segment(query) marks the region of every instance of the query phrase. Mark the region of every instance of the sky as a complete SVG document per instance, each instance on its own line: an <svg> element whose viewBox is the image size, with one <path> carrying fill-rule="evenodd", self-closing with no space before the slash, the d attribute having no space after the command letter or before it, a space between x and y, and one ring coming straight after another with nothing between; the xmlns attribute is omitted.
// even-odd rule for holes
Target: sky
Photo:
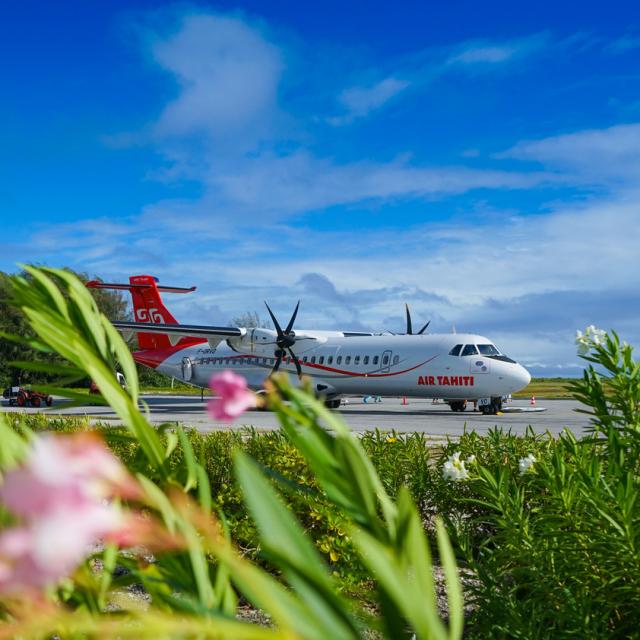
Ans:
<svg viewBox="0 0 640 640"><path fill-rule="evenodd" d="M0 270L16 271L18 262L67 266L111 282L149 273L167 285L199 287L196 293L165 300L181 322L220 325L249 310L264 316L266 299L284 324L301 299L297 328L403 331L405 301L411 306L415 327L431 319L431 332L469 331L485 335L538 376L579 376L583 363L575 356L574 333L590 324L618 331L628 342L639 346L640 146L640 12L634 3L495 2L219 2L179 3L4 0L0 25L1 94L0 107Z"/></svg>

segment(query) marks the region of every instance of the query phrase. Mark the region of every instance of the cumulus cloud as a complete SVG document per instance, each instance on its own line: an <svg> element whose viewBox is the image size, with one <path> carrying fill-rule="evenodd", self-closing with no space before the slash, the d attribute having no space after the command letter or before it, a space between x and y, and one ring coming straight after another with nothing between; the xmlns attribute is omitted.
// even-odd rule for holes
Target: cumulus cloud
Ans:
<svg viewBox="0 0 640 640"><path fill-rule="evenodd" d="M152 38L151 51L153 59L165 70L174 76L179 86L178 96L166 105L154 127L158 136L176 136L203 133L214 138L244 136L246 130L259 130L273 117L277 107L277 91L283 68L282 52L264 37L259 29L238 18L205 13L185 15L176 32L167 37Z"/></svg>

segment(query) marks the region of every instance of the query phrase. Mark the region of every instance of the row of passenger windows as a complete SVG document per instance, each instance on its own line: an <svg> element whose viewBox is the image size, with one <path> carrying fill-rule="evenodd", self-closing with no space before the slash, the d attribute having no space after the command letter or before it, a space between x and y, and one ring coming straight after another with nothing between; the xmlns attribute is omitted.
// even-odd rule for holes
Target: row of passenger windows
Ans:
<svg viewBox="0 0 640 640"><path fill-rule="evenodd" d="M390 362L390 355L386 354L382 356L377 355L373 356L357 354L358 355L339 355L334 357L333 355L305 356L299 361L303 364L310 364L331 365L335 363L337 365L361 365L377 365L388 366ZM276 362L275 358L202 358L196 360L194 364L207 364L233 366L237 366L250 365L254 366L259 364L272 366ZM282 362L286 363L293 364L294 360L290 357L285 357ZM399 363L399 355L394 355L392 361L394 365Z"/></svg>
<svg viewBox="0 0 640 640"><path fill-rule="evenodd" d="M469 344L465 345L459 344L453 347L449 353L452 356L464 356L479 355L477 354L488 356L500 354L499 350L492 344L478 344L480 345Z"/></svg>

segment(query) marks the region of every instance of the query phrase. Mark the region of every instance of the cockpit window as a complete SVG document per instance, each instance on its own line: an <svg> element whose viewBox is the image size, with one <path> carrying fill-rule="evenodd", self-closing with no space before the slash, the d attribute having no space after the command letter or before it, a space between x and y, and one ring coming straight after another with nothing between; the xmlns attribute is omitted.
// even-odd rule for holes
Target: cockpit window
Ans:
<svg viewBox="0 0 640 640"><path fill-rule="evenodd" d="M469 345L465 345L462 351L461 356L477 355L478 351L475 345L471 344L467 344Z"/></svg>
<svg viewBox="0 0 640 640"><path fill-rule="evenodd" d="M449 355L453 356L457 356L459 355L463 345L462 344L458 344L453 347L449 353Z"/></svg>
<svg viewBox="0 0 640 640"><path fill-rule="evenodd" d="M496 355L500 354L499 350L492 344L478 344L477 346L479 351L481 355L489 356Z"/></svg>

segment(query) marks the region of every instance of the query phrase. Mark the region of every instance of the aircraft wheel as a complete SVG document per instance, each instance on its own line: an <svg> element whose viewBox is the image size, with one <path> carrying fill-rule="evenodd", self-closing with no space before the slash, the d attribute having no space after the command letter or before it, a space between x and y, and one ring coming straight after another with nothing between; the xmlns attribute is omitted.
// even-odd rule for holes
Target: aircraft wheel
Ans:
<svg viewBox="0 0 640 640"><path fill-rule="evenodd" d="M465 411L467 403L465 399L460 401L454 401L449 403L452 410L453 411L457 412L461 412Z"/></svg>
<svg viewBox="0 0 640 640"><path fill-rule="evenodd" d="M335 399L327 400L325 402L325 406L330 409L334 410L339 408L341 404L341 402L339 398Z"/></svg>

